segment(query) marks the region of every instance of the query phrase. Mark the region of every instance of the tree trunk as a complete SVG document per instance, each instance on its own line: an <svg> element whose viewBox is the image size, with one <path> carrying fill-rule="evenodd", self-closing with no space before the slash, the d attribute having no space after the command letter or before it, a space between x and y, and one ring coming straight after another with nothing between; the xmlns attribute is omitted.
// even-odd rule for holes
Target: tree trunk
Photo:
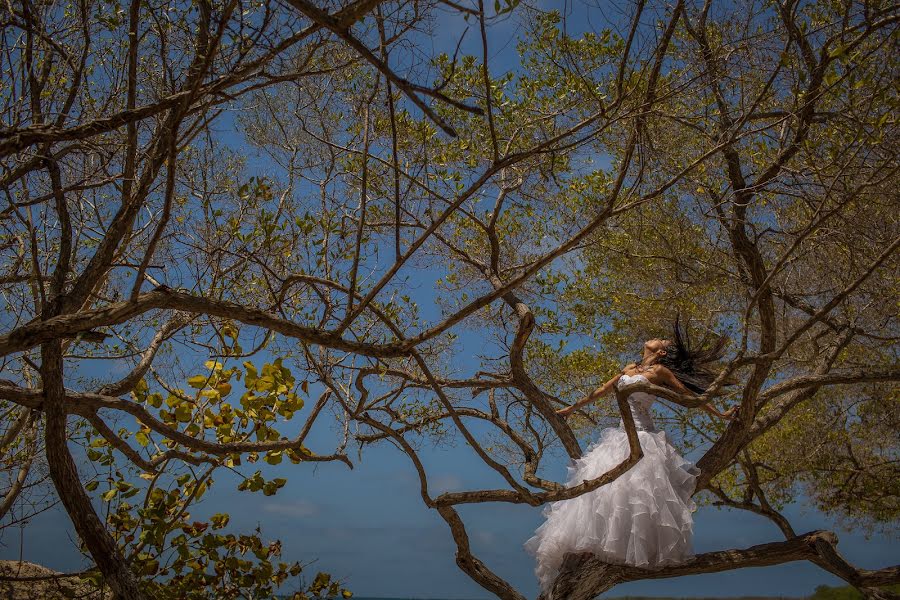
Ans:
<svg viewBox="0 0 900 600"><path fill-rule="evenodd" d="M61 341L55 340L41 345L42 357L41 373L45 395L44 410L46 422L45 429L45 449L50 475L60 498L80 538L85 545L117 600L145 600L146 596L139 588L138 583L104 524L95 511L83 487L74 462L67 446L67 415L62 371L63 367Z"/></svg>

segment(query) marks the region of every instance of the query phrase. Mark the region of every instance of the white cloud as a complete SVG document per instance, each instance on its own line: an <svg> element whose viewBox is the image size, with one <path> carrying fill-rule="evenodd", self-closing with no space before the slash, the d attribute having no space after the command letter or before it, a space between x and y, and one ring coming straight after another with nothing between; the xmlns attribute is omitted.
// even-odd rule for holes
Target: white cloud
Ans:
<svg viewBox="0 0 900 600"><path fill-rule="evenodd" d="M494 532L481 530L475 530L472 534L475 539L480 543L487 546L491 546L495 543L496 539Z"/></svg>
<svg viewBox="0 0 900 600"><path fill-rule="evenodd" d="M435 494L439 494L444 492L460 490L464 486L461 480L458 476L450 474L445 474L443 475L438 475L430 479L429 484L429 492Z"/></svg>
<svg viewBox="0 0 900 600"><path fill-rule="evenodd" d="M298 518L313 516L319 514L319 506L313 503L305 500L298 500L290 502L266 502L261 506L264 512Z"/></svg>

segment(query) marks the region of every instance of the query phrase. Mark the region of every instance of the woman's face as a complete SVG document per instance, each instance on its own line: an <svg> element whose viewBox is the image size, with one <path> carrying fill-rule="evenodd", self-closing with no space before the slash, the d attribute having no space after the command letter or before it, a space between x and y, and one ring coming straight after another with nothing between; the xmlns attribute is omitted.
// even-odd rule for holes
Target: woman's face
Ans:
<svg viewBox="0 0 900 600"><path fill-rule="evenodd" d="M658 338L654 338L646 341L644 345L645 351L654 354L665 355L667 347L670 343L670 340Z"/></svg>

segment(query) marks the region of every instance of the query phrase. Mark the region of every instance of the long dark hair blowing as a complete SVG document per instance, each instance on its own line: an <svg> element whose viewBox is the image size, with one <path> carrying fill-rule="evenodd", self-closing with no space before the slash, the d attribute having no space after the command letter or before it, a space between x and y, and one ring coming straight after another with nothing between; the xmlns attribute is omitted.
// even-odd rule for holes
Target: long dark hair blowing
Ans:
<svg viewBox="0 0 900 600"><path fill-rule="evenodd" d="M687 328L682 328L680 321L680 316L676 316L674 323L672 341L666 348L666 354L659 359L658 363L666 367L689 389L699 394L703 393L718 375L708 367L722 358L728 341L725 336L716 336L709 344L706 340L696 345L692 344Z"/></svg>

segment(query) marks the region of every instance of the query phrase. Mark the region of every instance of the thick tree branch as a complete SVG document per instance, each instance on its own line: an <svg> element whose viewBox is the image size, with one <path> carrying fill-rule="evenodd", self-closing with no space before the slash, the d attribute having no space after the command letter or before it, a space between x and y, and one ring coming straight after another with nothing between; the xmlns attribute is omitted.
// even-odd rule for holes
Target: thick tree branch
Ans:
<svg viewBox="0 0 900 600"><path fill-rule="evenodd" d="M590 554L569 554L564 561L560 574L553 588L553 598L572 600L589 600L619 584L631 581L680 577L687 575L728 571L741 568L770 566L803 560L807 560L840 577L855 587L867 587L882 586L900 582L900 565L877 570L860 570L850 565L836 552L837 538L831 531L814 531L785 541L759 545L744 549L726 550L701 554L682 564L653 570L604 563Z"/></svg>
<svg viewBox="0 0 900 600"><path fill-rule="evenodd" d="M163 287L140 295L135 300L114 303L101 308L66 314L30 323L0 337L0 356L29 349L49 340L67 337L98 327L117 325L128 321L150 310L167 308L194 314L203 314L236 320L249 325L259 326L308 343L319 344L364 355L387 357L408 355L407 344L368 344L344 339L332 333L297 324L264 311L232 302L200 297Z"/></svg>

